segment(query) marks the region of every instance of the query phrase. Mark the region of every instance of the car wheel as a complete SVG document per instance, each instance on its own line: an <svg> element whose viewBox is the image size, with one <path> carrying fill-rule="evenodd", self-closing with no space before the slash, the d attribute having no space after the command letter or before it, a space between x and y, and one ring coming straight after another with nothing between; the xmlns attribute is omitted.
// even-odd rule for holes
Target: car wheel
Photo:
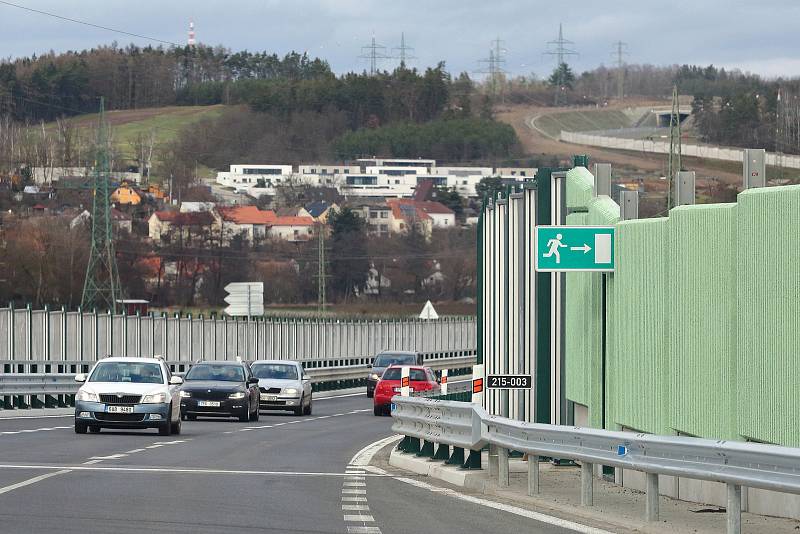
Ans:
<svg viewBox="0 0 800 534"><path fill-rule="evenodd" d="M180 435L181 431L182 421L181 423L181 418L178 418L178 420L172 423L171 426L171 433L175 435Z"/></svg>
<svg viewBox="0 0 800 534"><path fill-rule="evenodd" d="M259 408L257 404L255 411L254 412L251 416L251 420L255 422L258 422L260 418Z"/></svg>
<svg viewBox="0 0 800 534"><path fill-rule="evenodd" d="M88 428L87 424L78 422L76 421L74 424L74 430L76 434L86 434Z"/></svg>
<svg viewBox="0 0 800 534"><path fill-rule="evenodd" d="M99 426L94 425L90 425L89 427L89 431L92 433L100 433L101 429Z"/></svg>
<svg viewBox="0 0 800 534"><path fill-rule="evenodd" d="M169 420L160 424L158 427L158 434L162 436L169 436L171 432L171 428L172 424Z"/></svg>
<svg viewBox="0 0 800 534"><path fill-rule="evenodd" d="M305 410L303 405L304 403L304 397L301 397L300 402L298 407L294 408L293 413L297 416L303 415Z"/></svg>
<svg viewBox="0 0 800 534"><path fill-rule="evenodd" d="M243 414L239 416L239 422L249 422L250 418L250 414L249 407L246 407L244 412Z"/></svg>
<svg viewBox="0 0 800 534"><path fill-rule="evenodd" d="M375 405L373 409L374 416L381 416L383 412L383 410L381 406Z"/></svg>
<svg viewBox="0 0 800 534"><path fill-rule="evenodd" d="M312 413L312 401L310 398L307 406L304 411L304 415L311 415Z"/></svg>

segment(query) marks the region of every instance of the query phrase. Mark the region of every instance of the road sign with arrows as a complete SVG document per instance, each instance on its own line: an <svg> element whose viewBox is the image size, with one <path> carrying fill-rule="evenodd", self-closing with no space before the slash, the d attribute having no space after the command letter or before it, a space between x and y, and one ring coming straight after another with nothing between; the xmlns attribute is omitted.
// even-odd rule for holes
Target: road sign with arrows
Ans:
<svg viewBox="0 0 800 534"><path fill-rule="evenodd" d="M225 308L224 313L230 316L259 316L264 314L263 297L264 289L263 282L237 282L228 284L224 289L229 294L223 299L230 305Z"/></svg>
<svg viewBox="0 0 800 534"><path fill-rule="evenodd" d="M536 226L536 247L535 270L541 272L582 271L593 271L608 272L614 270L614 250L615 228L610 226Z"/></svg>

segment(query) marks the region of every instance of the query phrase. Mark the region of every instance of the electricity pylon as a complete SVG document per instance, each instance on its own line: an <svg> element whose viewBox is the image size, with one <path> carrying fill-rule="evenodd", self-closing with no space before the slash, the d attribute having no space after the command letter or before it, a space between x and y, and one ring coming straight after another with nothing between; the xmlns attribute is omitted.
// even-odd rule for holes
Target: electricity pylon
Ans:
<svg viewBox="0 0 800 534"><path fill-rule="evenodd" d="M116 313L118 299L122 299L122 293L114 248L110 201L110 180L108 135L104 112L104 100L101 96L100 107L100 116L97 140L95 165L93 173L93 193L91 245L81 305L83 309L109 310Z"/></svg>
<svg viewBox="0 0 800 534"><path fill-rule="evenodd" d="M676 178L676 173L682 170L681 161L681 126L678 89L676 85L673 85L672 108L670 118L670 149L668 161L667 178L667 209L673 208L673 185Z"/></svg>

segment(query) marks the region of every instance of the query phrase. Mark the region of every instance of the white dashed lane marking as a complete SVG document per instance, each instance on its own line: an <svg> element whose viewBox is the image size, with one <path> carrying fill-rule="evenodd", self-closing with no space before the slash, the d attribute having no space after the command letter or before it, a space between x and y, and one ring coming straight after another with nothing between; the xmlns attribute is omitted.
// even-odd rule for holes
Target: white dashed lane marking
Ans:
<svg viewBox="0 0 800 534"><path fill-rule="evenodd" d="M57 430L68 429L74 428L71 426L58 426L56 427L46 427L35 429L27 429L12 431L6 431L0 432L0 435L12 435L42 432Z"/></svg>

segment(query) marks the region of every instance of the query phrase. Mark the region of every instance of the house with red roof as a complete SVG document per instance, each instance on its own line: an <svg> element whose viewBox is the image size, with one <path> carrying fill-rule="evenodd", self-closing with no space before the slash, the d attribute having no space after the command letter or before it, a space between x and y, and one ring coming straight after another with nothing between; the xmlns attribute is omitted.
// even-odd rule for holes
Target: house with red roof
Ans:
<svg viewBox="0 0 800 534"><path fill-rule="evenodd" d="M407 233L410 229L414 229L424 235L428 240L431 236L433 228L455 228L455 213L441 203L433 201L424 201L400 198L386 199L386 204L390 208L389 225L391 233Z"/></svg>
<svg viewBox="0 0 800 534"><path fill-rule="evenodd" d="M269 226L268 237L293 242L307 241L313 236L315 221L311 216L285 216L283 217L277 217Z"/></svg>
<svg viewBox="0 0 800 534"><path fill-rule="evenodd" d="M148 220L149 238L159 243L173 239L181 239L185 242L189 242L212 233L215 222L214 216L209 212L155 211Z"/></svg>
<svg viewBox="0 0 800 534"><path fill-rule="evenodd" d="M220 207L214 212L217 224L221 231L222 238L225 243L229 243L233 237L240 235L250 243L267 237L269 225L275 222L278 218L273 210L261 210L256 206L237 206L235 207Z"/></svg>

